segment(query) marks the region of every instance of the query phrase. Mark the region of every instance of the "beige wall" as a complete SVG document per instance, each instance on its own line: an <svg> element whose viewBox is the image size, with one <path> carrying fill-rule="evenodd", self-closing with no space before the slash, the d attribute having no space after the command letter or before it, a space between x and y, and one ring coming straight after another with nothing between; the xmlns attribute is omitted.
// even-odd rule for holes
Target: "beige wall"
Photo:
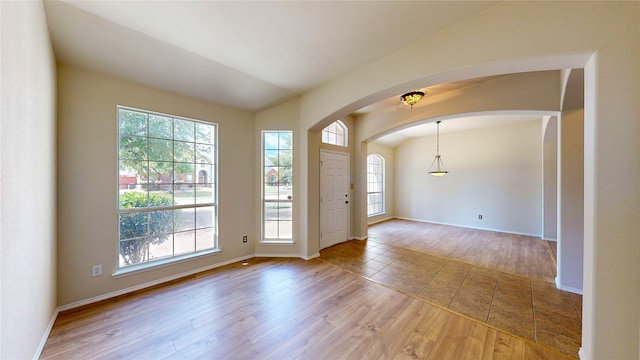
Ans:
<svg viewBox="0 0 640 360"><path fill-rule="evenodd" d="M256 175L254 147L254 116L250 113L216 106L208 103L137 85L113 78L69 67L58 67L58 74L58 216L58 305L65 305L125 289L253 254L253 246L242 243L242 235L254 235L254 179ZM194 260L120 277L110 276L116 270L118 229L116 208L117 202L117 105L120 105L218 123L218 161L219 165L218 186L218 239L221 252ZM97 277L91 277L91 267L102 263L104 275Z"/></svg>
<svg viewBox="0 0 640 360"><path fill-rule="evenodd" d="M451 133L440 133L440 152L449 174L443 177L433 177L428 174L436 149L436 136L429 136L407 140L396 148L396 216L407 219L536 236L541 236L542 224L542 119L538 120ZM446 128L446 121L442 121L441 129Z"/></svg>
<svg viewBox="0 0 640 360"><path fill-rule="evenodd" d="M640 4L636 2L503 2L330 82L302 96L300 110L302 128L314 130L369 103L402 93L407 90L445 82L497 74L585 67L585 253L583 338L581 356L586 359L615 358L626 359L639 358L640 288L640 249L637 221L640 216L640 195L639 132L640 44L637 40L640 33ZM316 252L312 245L318 242L317 185L318 171L310 166L303 171L307 188L300 194L307 199L307 222L301 226L302 236L307 236L309 244L308 253ZM309 136L302 149L303 155L313 163L318 144ZM558 95L555 109L559 110L560 99Z"/></svg>
<svg viewBox="0 0 640 360"><path fill-rule="evenodd" d="M49 325L56 306L56 293L55 186L56 182L55 161L55 64L50 44L43 6L41 2L9 2L1 1L1 85L2 89L0 135L0 359L31 359L41 345L40 341Z"/></svg>

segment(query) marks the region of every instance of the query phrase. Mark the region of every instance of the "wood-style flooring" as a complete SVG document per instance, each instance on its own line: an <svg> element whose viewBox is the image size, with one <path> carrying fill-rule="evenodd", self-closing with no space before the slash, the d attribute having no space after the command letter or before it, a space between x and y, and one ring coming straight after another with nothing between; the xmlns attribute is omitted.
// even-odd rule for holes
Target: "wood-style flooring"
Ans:
<svg viewBox="0 0 640 360"><path fill-rule="evenodd" d="M432 299L420 298L423 289L416 293L387 284L370 274L370 279L341 264L335 263L340 247L357 246L363 254L376 255L366 261L376 260L384 271L399 274L393 270L404 266L418 266L425 254L382 243L379 236L376 241L349 242L323 251L319 259L256 258L222 267L140 291L60 313L41 354L41 359L561 359L567 356L497 325L476 320L456 309L447 310ZM436 261L444 262L434 279L440 274L454 278L465 277L460 289L466 285L480 284L492 278L490 269L431 256ZM518 301L517 297L509 297L514 274L506 274L504 286L493 292L504 292L506 301ZM499 284L503 273L498 273L495 281ZM536 285L531 285L535 300ZM556 299L546 298L551 304ZM456 303L456 294L450 303Z"/></svg>

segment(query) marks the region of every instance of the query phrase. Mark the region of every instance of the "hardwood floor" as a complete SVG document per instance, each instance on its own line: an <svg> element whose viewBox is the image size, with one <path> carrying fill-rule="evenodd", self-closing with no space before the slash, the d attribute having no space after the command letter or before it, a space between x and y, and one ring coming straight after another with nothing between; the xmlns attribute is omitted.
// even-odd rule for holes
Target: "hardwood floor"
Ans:
<svg viewBox="0 0 640 360"><path fill-rule="evenodd" d="M566 355L500 329L496 324L486 324L431 303L420 296L424 288L414 294L409 280L403 290L370 279L352 270L368 268L353 261L351 265L330 263L328 253L336 247L324 251L320 258L311 260L272 258L254 258L242 263L236 263L158 286L61 313L56 320L40 359L344 359L564 359ZM399 274L399 268L414 266L423 254L372 241L356 242L363 250L359 256L375 255L378 268L370 276L382 271ZM451 275L438 284L447 289L446 280L466 273L461 289L468 283L470 295L475 283L481 284L494 276L481 268L466 264L447 263L446 258L441 273ZM509 295L510 277L506 277L504 295ZM422 271L428 272L431 265L424 263ZM454 295L449 305L458 304ZM500 283L501 272L495 282ZM464 306L462 299L457 306Z"/></svg>

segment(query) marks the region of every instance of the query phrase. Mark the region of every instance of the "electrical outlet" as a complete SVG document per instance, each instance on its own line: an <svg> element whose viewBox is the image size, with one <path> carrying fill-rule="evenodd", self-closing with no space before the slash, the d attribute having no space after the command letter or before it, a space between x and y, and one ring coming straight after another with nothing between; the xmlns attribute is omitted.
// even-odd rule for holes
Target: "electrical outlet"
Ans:
<svg viewBox="0 0 640 360"><path fill-rule="evenodd" d="M244 235L246 236L243 236L243 241L242 239L243 243L247 243L248 241L248 236Z"/></svg>
<svg viewBox="0 0 640 360"><path fill-rule="evenodd" d="M103 275L102 274L102 265L100 264L98 265L94 265L92 268L92 276L94 277Z"/></svg>
<svg viewBox="0 0 640 360"><path fill-rule="evenodd" d="M483 215L478 215L478 219L483 219Z"/></svg>

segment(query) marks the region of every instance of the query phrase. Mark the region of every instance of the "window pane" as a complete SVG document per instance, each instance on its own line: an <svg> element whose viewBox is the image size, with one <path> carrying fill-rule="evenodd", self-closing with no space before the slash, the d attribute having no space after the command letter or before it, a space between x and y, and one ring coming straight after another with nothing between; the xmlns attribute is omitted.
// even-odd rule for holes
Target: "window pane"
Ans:
<svg viewBox="0 0 640 360"><path fill-rule="evenodd" d="M279 149L291 149L292 147L292 133L288 132L280 132L279 135Z"/></svg>
<svg viewBox="0 0 640 360"><path fill-rule="evenodd" d="M166 241L161 242L157 242L151 241L149 244L148 253L148 257L146 261L157 260L170 257L173 255L174 244L173 235L164 240Z"/></svg>
<svg viewBox="0 0 640 360"><path fill-rule="evenodd" d="M200 163L212 164L214 161L214 150L215 150L214 146L210 145L205 145L200 144L196 145L196 154L197 162Z"/></svg>
<svg viewBox="0 0 640 360"><path fill-rule="evenodd" d="M279 204L278 219L281 220L292 220L292 203L288 202L280 202Z"/></svg>
<svg viewBox="0 0 640 360"><path fill-rule="evenodd" d="M196 142L203 144L209 144L213 145L215 137L215 128L213 125L209 125L200 123L196 123Z"/></svg>
<svg viewBox="0 0 640 360"><path fill-rule="evenodd" d="M213 195L214 191L214 189L213 184L198 184L198 187L196 189L196 203L199 204L213 203L214 201Z"/></svg>
<svg viewBox="0 0 640 360"><path fill-rule="evenodd" d="M194 177L195 165L192 163L174 163L174 182L176 185L174 190L178 191L180 190L184 190L192 186L193 178Z"/></svg>
<svg viewBox="0 0 640 360"><path fill-rule="evenodd" d="M205 229L201 229L196 231L196 251L199 251L213 248L214 232L214 228L209 228Z"/></svg>
<svg viewBox="0 0 640 360"><path fill-rule="evenodd" d="M177 140L192 142L195 140L194 132L195 128L195 122L190 121L175 119L174 122L174 139Z"/></svg>
<svg viewBox="0 0 640 360"><path fill-rule="evenodd" d="M174 254L177 255L195 252L195 231L188 231L186 232L179 232L174 235Z"/></svg>
<svg viewBox="0 0 640 360"><path fill-rule="evenodd" d="M267 202L265 203L264 204L264 217L265 221L269 221L273 220L277 221L279 216L278 211L278 203L276 202Z"/></svg>
<svg viewBox="0 0 640 360"><path fill-rule="evenodd" d="M174 161L195 163L195 144L189 142L173 141L174 151Z"/></svg>
<svg viewBox="0 0 640 360"><path fill-rule="evenodd" d="M149 229L149 235L154 238L155 241L160 242L164 241L169 234L173 233L174 229L173 224L173 210L163 210L159 211L153 211L148 213Z"/></svg>
<svg viewBox="0 0 640 360"><path fill-rule="evenodd" d="M264 153L264 165L267 166L277 166L278 164L278 151L276 150L265 150Z"/></svg>
<svg viewBox="0 0 640 360"><path fill-rule="evenodd" d="M173 161L173 142L169 140L157 139L149 138L149 160L156 161Z"/></svg>
<svg viewBox="0 0 640 360"><path fill-rule="evenodd" d="M134 264L148 261L149 257L148 245L150 244L151 240L147 238L137 238L139 239L120 241L119 244L119 250L120 254L119 259L119 266L121 267Z"/></svg>
<svg viewBox="0 0 640 360"><path fill-rule="evenodd" d="M195 228L198 229L213 227L214 206L209 207L202 207L196 208L195 223Z"/></svg>
<svg viewBox="0 0 640 360"><path fill-rule="evenodd" d="M129 176L136 177L137 183L143 184L147 184L149 179L148 174L148 161L141 161L125 160L120 162L120 176Z"/></svg>
<svg viewBox="0 0 640 360"><path fill-rule="evenodd" d="M120 214L119 218L120 236L120 240L125 240L137 238L146 236L148 233L148 213L127 213L125 214Z"/></svg>
<svg viewBox="0 0 640 360"><path fill-rule="evenodd" d="M146 137L134 136L126 135L128 136L120 136L119 149L119 156L121 159L146 160L148 156L148 143Z"/></svg>
<svg viewBox="0 0 640 360"><path fill-rule="evenodd" d="M174 190L174 200L177 205L191 205L195 204L196 189L193 186L193 184L188 185L184 186L180 186L180 190Z"/></svg>
<svg viewBox="0 0 640 360"><path fill-rule="evenodd" d="M264 224L264 238L267 239L277 239L278 237L278 221L265 221Z"/></svg>
<svg viewBox="0 0 640 360"><path fill-rule="evenodd" d="M118 113L119 115L119 132L121 136L132 135L147 136L147 114L134 111L124 110L126 109L120 109Z"/></svg>
<svg viewBox="0 0 640 360"><path fill-rule="evenodd" d="M172 175L174 170L172 162L157 162L149 162L149 183L154 184L168 183L172 183Z"/></svg>
<svg viewBox="0 0 640 360"><path fill-rule="evenodd" d="M279 238L284 239L292 239L292 222L290 221L280 221L279 224Z"/></svg>
<svg viewBox="0 0 640 360"><path fill-rule="evenodd" d="M165 139L173 139L173 122L171 118L157 115L153 114L149 114L149 137Z"/></svg>
<svg viewBox="0 0 640 360"><path fill-rule="evenodd" d="M188 230L191 230L195 228L195 210L192 208L187 208L185 209L174 210L173 213L174 218L173 219L175 230L176 232L180 232Z"/></svg>
<svg viewBox="0 0 640 360"><path fill-rule="evenodd" d="M268 132L264 134L264 148L265 150L274 149L278 149L278 133L276 132Z"/></svg>

